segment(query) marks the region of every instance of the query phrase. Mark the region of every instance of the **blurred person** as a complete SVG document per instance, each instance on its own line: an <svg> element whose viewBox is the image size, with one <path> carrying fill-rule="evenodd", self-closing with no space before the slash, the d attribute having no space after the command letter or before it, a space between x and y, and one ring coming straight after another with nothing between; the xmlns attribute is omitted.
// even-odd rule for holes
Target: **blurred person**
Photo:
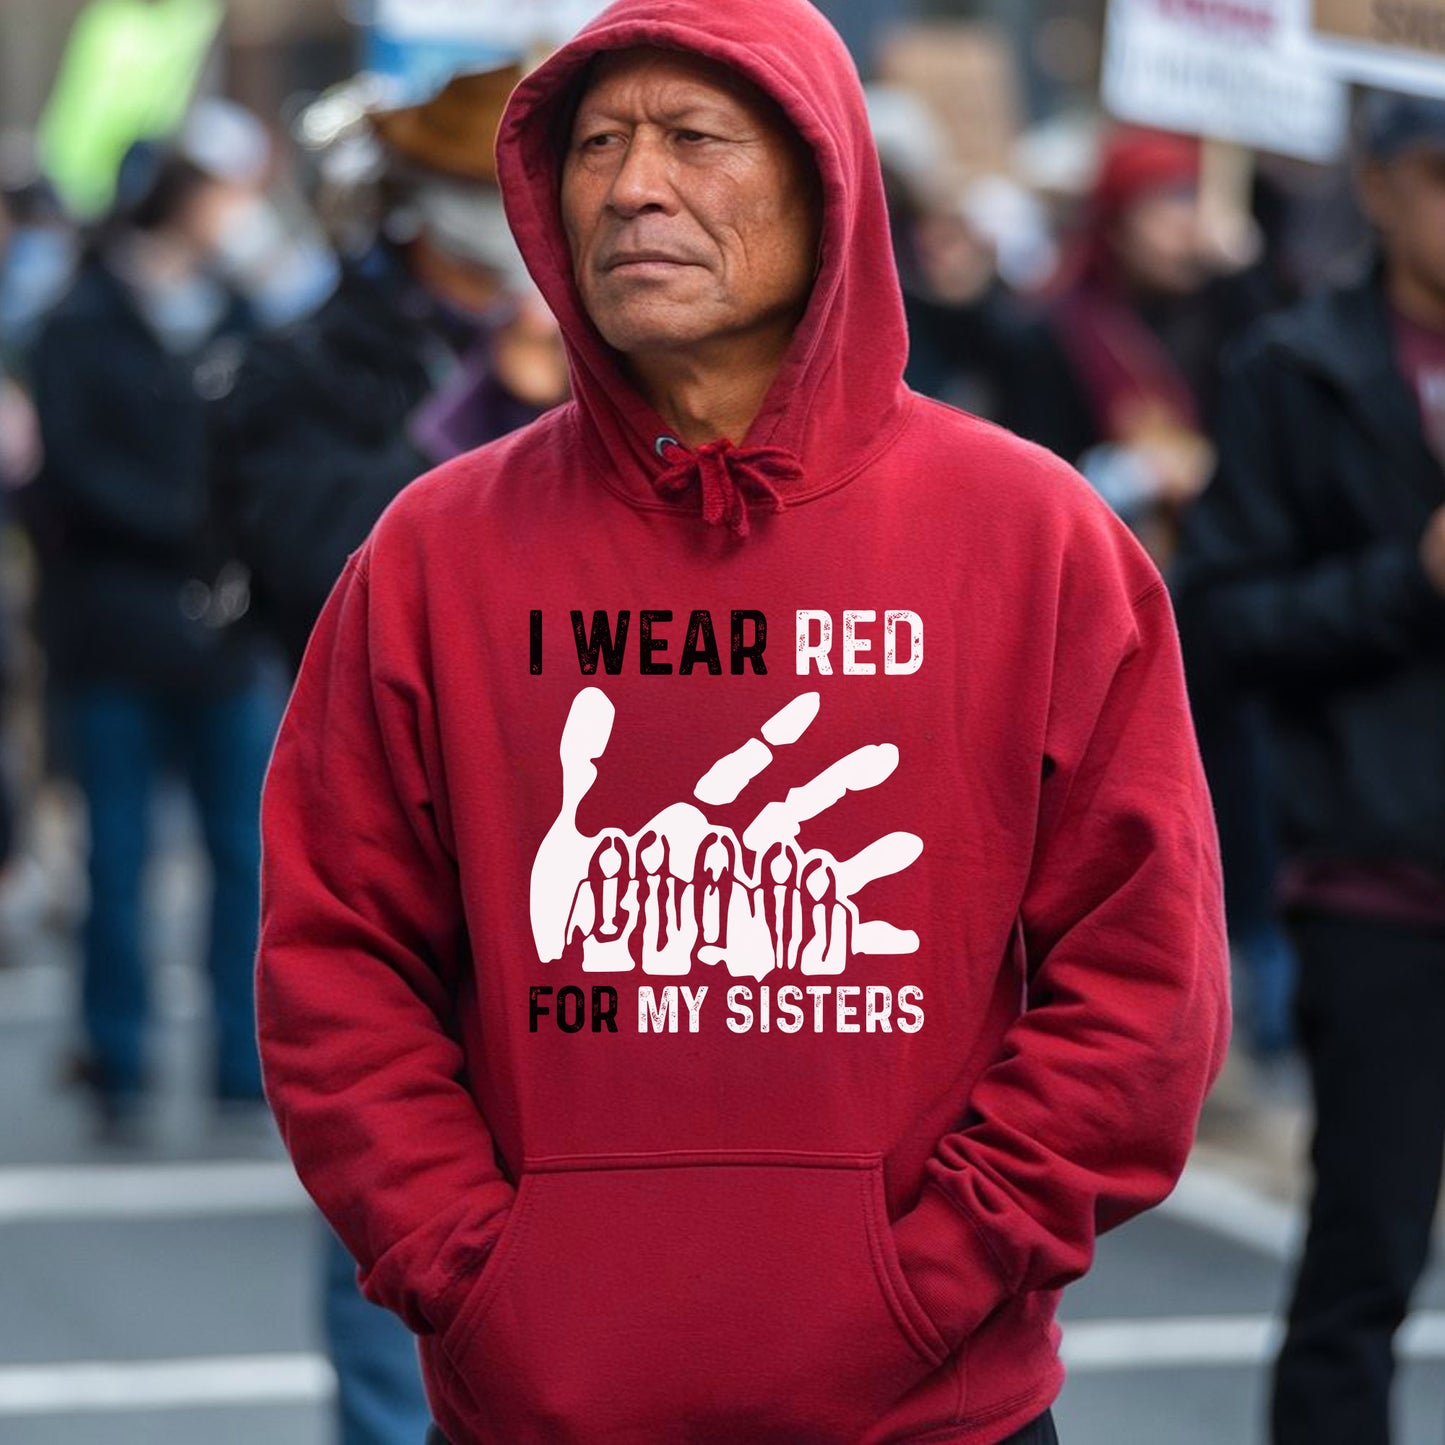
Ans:
<svg viewBox="0 0 1445 1445"><path fill-rule="evenodd" d="M41 319L62 296L72 280L79 243L48 184L34 171L32 146L24 136L0 135L0 487L7 492L21 488L35 476L40 458L38 427L25 383L28 355Z"/></svg>
<svg viewBox="0 0 1445 1445"><path fill-rule="evenodd" d="M178 149L219 184L215 205L225 213L225 225L214 228L211 264L246 301L261 329L275 329L309 314L333 292L339 276L336 259L306 209L292 201L281 183L280 156L264 123L252 112L234 102L216 97L203 97L192 106L177 140Z"/></svg>
<svg viewBox="0 0 1445 1445"><path fill-rule="evenodd" d="M280 705L264 651L248 621L245 574L215 537L207 496L204 412L196 371L207 346L250 325L245 307L215 273L218 240L231 214L232 187L177 150L142 143L126 156L119 208L91 241L72 287L41 326L31 371L45 455L30 511L41 563L37 617L53 697L63 716L68 755L88 807L90 906L82 937L81 1024L85 1042L71 1069L93 1103L102 1137L135 1140L153 1069L147 1054L148 987L141 918L150 792L162 764L180 763L194 799L213 876L207 956L213 1003L210 1090L219 1114L255 1113L263 1097L255 1041L252 976L256 935L259 794Z"/></svg>
<svg viewBox="0 0 1445 1445"><path fill-rule="evenodd" d="M62 296L72 280L80 249L78 232L67 219L51 186L35 169L28 142L12 137L0 146L0 229L5 234L0 250L0 356L11 371L23 369L23 358L33 341L40 319Z"/></svg>
<svg viewBox="0 0 1445 1445"><path fill-rule="evenodd" d="M1307 1241L1292 1286L1286 1335L1275 1367L1270 1421L1275 1445L1380 1445L1388 1440L1393 1343L1428 1255L1445 1144L1445 751L1441 745L1445 703L1445 102L1374 93L1360 109L1359 192L1379 238L1375 260L1364 279L1317 297L1259 327L1234 355L1221 403L1219 472L1187 522L1180 578L1183 601L1239 681L1265 697L1279 766L1286 864L1279 884L1300 966L1296 1018L1314 1095L1313 1184Z"/></svg>
<svg viewBox="0 0 1445 1445"><path fill-rule="evenodd" d="M24 380L26 357L39 317L64 293L73 267L67 237L59 253L48 244L50 236L64 234L45 224L35 225L29 187L8 185L0 176L0 501L32 480L40 463L39 428Z"/></svg>
<svg viewBox="0 0 1445 1445"><path fill-rule="evenodd" d="M260 611L298 666L313 624L343 564L393 497L422 469L531 420L566 395L565 361L556 327L532 294L502 214L492 155L497 120L520 68L457 75L429 102L394 110L370 109L366 123L381 145L378 214L370 242L360 255L347 257L338 289L318 311L287 331L255 340L212 413L216 478L236 544L251 566Z"/></svg>
<svg viewBox="0 0 1445 1445"><path fill-rule="evenodd" d="M983 416L998 416L1011 389L1017 385L1024 317L1001 279L995 245L972 221L963 203L951 200L948 176L951 170L944 133L928 107L912 92L888 85L872 85L865 90L871 129L879 150L893 246L909 334L909 356L904 380L917 391Z"/></svg>
<svg viewBox="0 0 1445 1445"><path fill-rule="evenodd" d="M1203 488L1214 458L1205 425L1205 384L1218 339L1201 299L1208 276L1199 226L1199 142L1189 138L1122 127L1109 134L1078 235L1034 337L1027 387L1013 397L1006 423L1076 464L1162 565L1168 563L1177 511Z"/></svg>
<svg viewBox="0 0 1445 1445"><path fill-rule="evenodd" d="M1227 975L1213 821L1192 738L1168 594L1138 542L1065 463L903 385L906 337L878 165L855 72L837 35L804 0L620 0L519 84L496 145L501 187L519 246L566 339L575 398L515 434L449 462L402 490L345 564L310 638L267 780L258 1004L267 1088L301 1179L359 1259L364 1290L417 1331L436 1424L457 1445L604 1440L1055 1440L1060 1290L1087 1270L1097 1236L1163 1197L1179 1173L1228 1035ZM802 678L791 651L805 622Z"/></svg>
<svg viewBox="0 0 1445 1445"><path fill-rule="evenodd" d="M982 416L996 418L1008 409L1008 397L1024 382L1020 373L1026 361L1026 316L999 274L993 242L974 225L961 206L929 204L914 195L884 167L894 229L894 246L908 325L910 349L906 380L917 391Z"/></svg>
<svg viewBox="0 0 1445 1445"><path fill-rule="evenodd" d="M1015 373L1021 383L1009 391L1001 420L1074 462L1168 572L1180 515L1207 482L1216 457L1210 435L1220 350L1230 332L1244 326L1242 287L1233 283L1222 296L1200 223L1200 144L1193 138L1123 127L1108 133L1078 236ZM1192 708L1221 832L1231 942L1245 985L1237 996L1251 1049L1261 1060L1282 1058L1293 1045L1289 1003L1295 967L1275 912L1271 881L1276 861L1272 788L1256 707L1230 686L1205 637L1187 632L1185 653Z"/></svg>
<svg viewBox="0 0 1445 1445"><path fill-rule="evenodd" d="M211 414L213 469L236 547L252 566L262 613L298 667L313 623L348 554L360 545L384 507L418 472L521 427L566 397L568 373L556 323L523 274L496 192L493 148L502 106L522 72L510 67L455 76L430 102L396 110L370 110L365 124L382 144L383 213L371 246L348 261L337 291L320 310L286 330L252 340L231 380L219 389ZM417 1445L429 1421L413 1336L397 1318L358 1293L355 1262L330 1230L325 1249L324 1313L327 1342L338 1380L338 1426L342 1445Z"/></svg>
<svg viewBox="0 0 1445 1445"><path fill-rule="evenodd" d="M0 307L0 541L7 540L13 513L10 496L33 477L39 458L38 424L27 393L13 375L17 352ZM13 876L9 870L16 853L17 818L10 766L8 716L14 681L14 621L9 604L10 586L0 587L0 700L4 705L0 713L0 967L10 961L3 928L13 887ZM13 252L19 244L19 227L12 193L0 188L0 295Z"/></svg>

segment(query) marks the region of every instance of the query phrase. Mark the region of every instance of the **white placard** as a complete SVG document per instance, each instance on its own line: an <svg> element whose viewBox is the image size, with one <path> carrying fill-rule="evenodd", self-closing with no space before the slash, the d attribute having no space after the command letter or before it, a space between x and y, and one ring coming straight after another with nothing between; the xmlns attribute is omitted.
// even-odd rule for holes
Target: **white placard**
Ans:
<svg viewBox="0 0 1445 1445"><path fill-rule="evenodd" d="M1110 0L1106 30L1103 99L1108 109L1122 120L1236 143L1313 161L1330 161L1343 150L1347 131L1347 88L1323 67L1309 38L1307 0Z"/></svg>
<svg viewBox="0 0 1445 1445"><path fill-rule="evenodd" d="M1397 91L1445 97L1445 0L1313 0L1314 39L1321 62L1338 76Z"/></svg>
<svg viewBox="0 0 1445 1445"><path fill-rule="evenodd" d="M462 42L493 46L500 50L525 49L538 44L556 44L568 38L605 8L606 0L377 0L375 26L387 39L403 43L426 42Z"/></svg>

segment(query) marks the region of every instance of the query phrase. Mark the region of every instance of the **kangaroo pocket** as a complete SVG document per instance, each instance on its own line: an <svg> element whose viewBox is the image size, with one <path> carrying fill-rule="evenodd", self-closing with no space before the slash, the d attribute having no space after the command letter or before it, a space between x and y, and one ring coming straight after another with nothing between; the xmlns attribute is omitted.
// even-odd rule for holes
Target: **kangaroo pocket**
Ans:
<svg viewBox="0 0 1445 1445"><path fill-rule="evenodd" d="M533 1159L525 1162L505 1231L442 1343L471 1398L480 1440L534 1442L837 1441L854 1440L947 1357L947 1348L903 1279L886 1217L881 1160L877 1154L670 1153Z"/></svg>

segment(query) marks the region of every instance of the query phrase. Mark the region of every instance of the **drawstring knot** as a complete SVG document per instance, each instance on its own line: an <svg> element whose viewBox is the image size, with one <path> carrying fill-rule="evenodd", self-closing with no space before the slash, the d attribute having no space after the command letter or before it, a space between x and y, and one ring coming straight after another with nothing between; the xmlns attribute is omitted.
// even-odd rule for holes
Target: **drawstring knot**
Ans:
<svg viewBox="0 0 1445 1445"><path fill-rule="evenodd" d="M795 454L778 447L737 448L727 439L709 442L689 452L672 438L657 438L656 451L665 461L672 450L683 453L652 481L659 496L677 496L697 484L701 493L701 514L707 525L727 524L738 538L747 537L750 531L748 497L771 498L773 512L781 512L786 504L779 487L802 479L802 467Z"/></svg>

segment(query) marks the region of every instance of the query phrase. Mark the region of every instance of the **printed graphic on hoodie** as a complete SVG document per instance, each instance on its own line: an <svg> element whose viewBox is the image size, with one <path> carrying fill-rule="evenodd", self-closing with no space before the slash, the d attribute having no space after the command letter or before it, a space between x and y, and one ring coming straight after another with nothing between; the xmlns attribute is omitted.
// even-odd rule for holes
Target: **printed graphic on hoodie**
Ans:
<svg viewBox="0 0 1445 1445"><path fill-rule="evenodd" d="M848 793L881 786L899 765L897 746L883 742L857 748L781 799L765 800L741 836L711 823L703 809L682 800L665 808L633 835L611 827L589 837L578 830L577 813L604 763L616 711L605 693L591 686L576 694L559 746L564 788L561 810L539 848L531 872L531 922L538 955L543 962L572 961L585 972L688 975L696 965L724 965L731 976L761 980L776 972L810 975L841 975L856 955L903 955L918 951L918 934L888 921L861 918L853 896L873 880L902 872L920 857L924 841L912 832L890 832L845 861L804 842L805 827ZM774 752L797 741L819 718L820 695L806 691L768 719L744 745L706 767L693 791L698 804L729 805L753 787L761 797Z"/></svg>

